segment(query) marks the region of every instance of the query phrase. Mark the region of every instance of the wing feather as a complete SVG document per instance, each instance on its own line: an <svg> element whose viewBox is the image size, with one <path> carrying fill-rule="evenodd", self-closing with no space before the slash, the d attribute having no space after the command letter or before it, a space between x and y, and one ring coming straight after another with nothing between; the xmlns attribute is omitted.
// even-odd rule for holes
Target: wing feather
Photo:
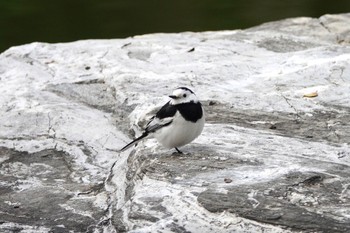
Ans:
<svg viewBox="0 0 350 233"><path fill-rule="evenodd" d="M146 130L146 132L154 132L159 129L170 124L173 120L174 115L175 115L177 110L175 106L171 105L169 100L169 102L162 107L150 121L147 125Z"/></svg>
<svg viewBox="0 0 350 233"><path fill-rule="evenodd" d="M148 132L154 132L163 127L168 125L172 123L173 119L173 117L163 118L165 119L160 119L156 117L154 117L148 124L145 131Z"/></svg>

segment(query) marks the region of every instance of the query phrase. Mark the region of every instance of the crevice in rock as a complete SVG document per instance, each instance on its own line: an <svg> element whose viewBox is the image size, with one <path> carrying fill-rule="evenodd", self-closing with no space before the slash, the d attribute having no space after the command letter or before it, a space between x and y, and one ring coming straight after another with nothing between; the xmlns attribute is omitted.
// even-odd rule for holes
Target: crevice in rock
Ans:
<svg viewBox="0 0 350 233"><path fill-rule="evenodd" d="M323 16L318 19L320 25L328 32L332 35L334 35L336 39L336 42L341 45L350 43L349 42L349 40L345 37L339 33L335 32L337 31L331 28L333 27L328 26L327 21L327 16Z"/></svg>
<svg viewBox="0 0 350 233"><path fill-rule="evenodd" d="M295 119L296 122L298 123L300 121L301 117L299 114L299 112L296 108L290 101L291 100L287 98L284 94L280 93L280 94L287 104L294 110L296 118Z"/></svg>

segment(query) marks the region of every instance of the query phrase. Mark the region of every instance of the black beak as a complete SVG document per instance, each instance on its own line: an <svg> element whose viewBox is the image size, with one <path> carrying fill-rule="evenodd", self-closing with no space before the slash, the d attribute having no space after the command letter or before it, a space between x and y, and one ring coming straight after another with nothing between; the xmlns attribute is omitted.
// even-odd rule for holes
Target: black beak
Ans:
<svg viewBox="0 0 350 233"><path fill-rule="evenodd" d="M178 97L174 95L169 95L169 97L173 99L177 99Z"/></svg>

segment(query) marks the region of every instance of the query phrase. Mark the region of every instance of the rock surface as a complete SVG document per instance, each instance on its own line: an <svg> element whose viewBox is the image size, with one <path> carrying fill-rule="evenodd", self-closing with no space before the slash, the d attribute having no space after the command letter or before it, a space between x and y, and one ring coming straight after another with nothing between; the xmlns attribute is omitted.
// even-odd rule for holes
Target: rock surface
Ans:
<svg viewBox="0 0 350 233"><path fill-rule="evenodd" d="M194 33L154 34L116 40L89 40L60 44L35 43L11 48L0 55L0 224L0 232L286 232L290 231L313 232L350 232L350 40L350 14L324 15L320 18L297 18L268 23L245 30ZM205 107L207 122L203 134L194 142L182 148L185 154L180 156L161 147L152 139L140 143L134 148L122 153L116 152L141 130L153 112L167 101L166 95L179 86L187 86L194 89Z"/></svg>

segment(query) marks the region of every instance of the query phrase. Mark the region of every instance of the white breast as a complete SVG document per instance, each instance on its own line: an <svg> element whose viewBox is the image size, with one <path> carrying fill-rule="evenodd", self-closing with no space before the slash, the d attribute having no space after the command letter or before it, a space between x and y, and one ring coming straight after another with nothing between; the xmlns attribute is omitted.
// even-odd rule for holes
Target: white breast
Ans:
<svg viewBox="0 0 350 233"><path fill-rule="evenodd" d="M179 112L177 112L174 117L173 122L168 126L164 127L160 129L155 132L154 136L158 141L162 145L167 148L171 148L180 147L187 144L191 142L200 135L203 129L205 121L204 114L201 119L194 123L186 120L181 116Z"/></svg>

